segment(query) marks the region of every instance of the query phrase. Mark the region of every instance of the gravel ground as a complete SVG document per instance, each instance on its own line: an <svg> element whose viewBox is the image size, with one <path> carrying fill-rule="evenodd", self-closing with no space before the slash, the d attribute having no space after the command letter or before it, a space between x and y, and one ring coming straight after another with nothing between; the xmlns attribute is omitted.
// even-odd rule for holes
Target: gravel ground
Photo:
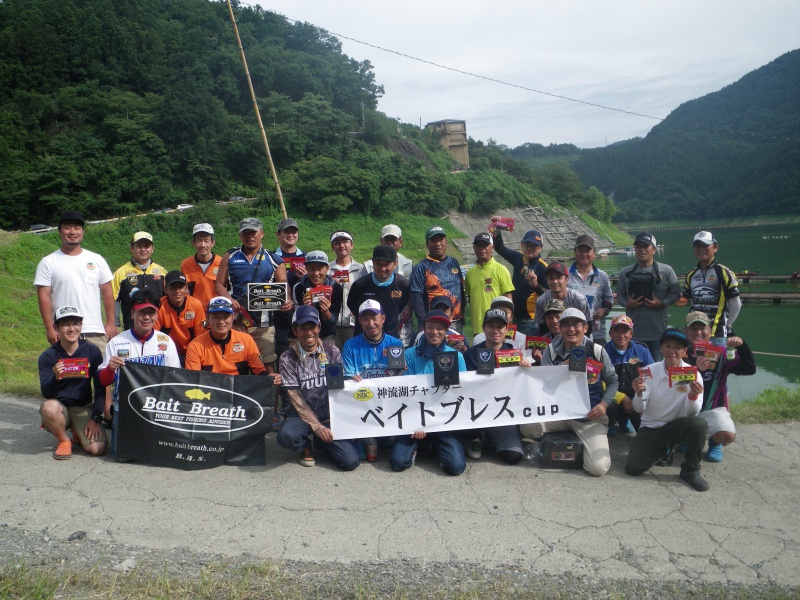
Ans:
<svg viewBox="0 0 800 600"><path fill-rule="evenodd" d="M800 591L767 583L751 586L732 584L698 584L688 581L659 582L604 579L564 573L558 576L538 575L517 566L488 569L479 565L456 561L423 564L405 560L348 564L311 561L265 561L246 553L234 558L177 548L165 551L86 539L86 532L74 532L67 539L52 537L46 531L25 531L0 524L0 576L17 568L40 569L58 577L70 573L91 573L108 577L128 573L171 577L175 582L196 580L202 575L212 573L212 580L240 580L250 566L249 576L251 583L254 573L277 581L283 597L350 598L454 598L658 598L798 598ZM58 592L55 597L88 597L79 585Z"/></svg>

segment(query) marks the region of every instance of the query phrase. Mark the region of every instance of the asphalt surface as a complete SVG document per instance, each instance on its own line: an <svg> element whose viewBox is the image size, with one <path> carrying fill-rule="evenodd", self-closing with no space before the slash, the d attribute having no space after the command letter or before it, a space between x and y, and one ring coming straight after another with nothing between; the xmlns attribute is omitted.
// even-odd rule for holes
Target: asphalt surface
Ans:
<svg viewBox="0 0 800 600"><path fill-rule="evenodd" d="M679 466L657 468L636 479L622 470L630 440L626 435L612 439L612 469L601 479L576 471L543 470L528 464L504 466L488 451L480 462L470 461L462 477L444 476L434 456L420 456L415 467L404 473L392 473L385 449L376 463L364 463L352 473L342 473L318 455L316 468L302 468L291 454L268 438L266 467L227 467L191 472L95 458L79 451L68 461L53 460L54 438L39 428L37 399L0 395L0 532L44 532L61 541L82 530L91 541L157 550L178 548L230 557L307 561L368 562L403 559L432 564L461 561L490 567L511 565L544 575L570 574L611 579L800 586L800 426L796 423L744 426L721 464L703 464L703 474L712 487L707 493L696 493L678 478ZM10 559L0 548L0 561Z"/></svg>

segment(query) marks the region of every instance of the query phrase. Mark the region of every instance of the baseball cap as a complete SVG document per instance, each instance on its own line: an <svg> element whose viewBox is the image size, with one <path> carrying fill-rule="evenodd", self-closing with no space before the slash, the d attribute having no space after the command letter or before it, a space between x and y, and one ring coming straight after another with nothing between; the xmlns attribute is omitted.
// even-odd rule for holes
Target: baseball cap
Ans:
<svg viewBox="0 0 800 600"><path fill-rule="evenodd" d="M141 240L145 240L153 243L153 239L152 235L144 231L140 231L135 233L134 232L131 243L135 243Z"/></svg>
<svg viewBox="0 0 800 600"><path fill-rule="evenodd" d="M426 241L438 235L447 236L443 228L439 226L433 226L427 230L425 235Z"/></svg>
<svg viewBox="0 0 800 600"><path fill-rule="evenodd" d="M393 236L399 239L402 237L402 232L400 227L394 224L390 224L383 227L381 231L381 239L389 236Z"/></svg>
<svg viewBox="0 0 800 600"><path fill-rule="evenodd" d="M318 327L320 324L319 313L315 307L310 305L302 305L297 307L292 319L292 325L302 325L308 323L315 323Z"/></svg>
<svg viewBox="0 0 800 600"><path fill-rule="evenodd" d="M569 277L568 271L566 266L562 263L558 262L553 262L548 265L545 270L545 274L550 271L555 271L561 275Z"/></svg>
<svg viewBox="0 0 800 600"><path fill-rule="evenodd" d="M370 299L363 302L359 307L358 312L359 316L365 312L373 312L382 314L384 312L379 302L375 300Z"/></svg>
<svg viewBox="0 0 800 600"><path fill-rule="evenodd" d="M292 218L285 218L279 222L278 226L277 231L280 232L288 228L294 227L299 230L299 226L296 220Z"/></svg>
<svg viewBox="0 0 800 600"><path fill-rule="evenodd" d="M223 296L212 297L210 301L206 312L209 313L222 312L230 314L234 313L232 302L227 298Z"/></svg>
<svg viewBox="0 0 800 600"><path fill-rule="evenodd" d="M398 261L397 252L393 246L387 245L378 245L374 247L372 257L373 260Z"/></svg>
<svg viewBox="0 0 800 600"><path fill-rule="evenodd" d="M70 221L79 222L83 227L85 224L85 220L82 213L76 210L69 210L61 213L59 221L59 226L64 222Z"/></svg>
<svg viewBox="0 0 800 600"><path fill-rule="evenodd" d="M610 325L611 329L618 326L625 326L633 330L633 322L631 318L623 314L624 315L619 315L613 318Z"/></svg>
<svg viewBox="0 0 800 600"><path fill-rule="evenodd" d="M442 323L449 327L451 325L451 321L447 315L443 311L437 310L430 310L425 314L424 322L432 322L437 321Z"/></svg>
<svg viewBox="0 0 800 600"><path fill-rule="evenodd" d="M71 306L64 306L57 308L54 314L54 322L57 323L60 319L69 317L70 318L78 318L83 319L83 315L81 313L78 308Z"/></svg>
<svg viewBox="0 0 800 600"><path fill-rule="evenodd" d="M543 313L544 314L551 312L563 312L567 309L563 301L559 299L551 299L545 306Z"/></svg>
<svg viewBox="0 0 800 600"><path fill-rule="evenodd" d="M513 310L514 306L513 300L505 296L498 296L493 298L490 304L490 308L496 308L501 306L505 306Z"/></svg>
<svg viewBox="0 0 800 600"><path fill-rule="evenodd" d="M305 259L305 264L314 263L323 263L328 266L329 262L328 257L324 251L316 250L310 252L306 254Z"/></svg>
<svg viewBox="0 0 800 600"><path fill-rule="evenodd" d="M171 270L165 277L165 286L168 287L176 283L181 283L185 285L187 282L185 275L179 270Z"/></svg>
<svg viewBox="0 0 800 600"><path fill-rule="evenodd" d="M480 244L493 245L493 241L491 236L487 232L482 232L475 235L473 239L473 245Z"/></svg>
<svg viewBox="0 0 800 600"><path fill-rule="evenodd" d="M153 298L152 294L147 290L140 290L133 295L132 300L132 306L133 310L141 310L147 308L151 308L158 311L160 300Z"/></svg>
<svg viewBox="0 0 800 600"><path fill-rule="evenodd" d="M539 231L535 230L528 230L524 235L521 241L525 243L530 243L539 246L543 245L542 239L542 235Z"/></svg>
<svg viewBox="0 0 800 600"><path fill-rule="evenodd" d="M440 306L444 305L448 308L453 309L453 305L452 301L449 296L445 295L440 295L432 298L430 301L429 305L432 310L436 306Z"/></svg>
<svg viewBox="0 0 800 600"><path fill-rule="evenodd" d="M494 320L501 320L504 324L508 324L508 319L507 315L505 311L501 309L489 309L485 314L483 320L483 324L485 324L489 321Z"/></svg>
<svg viewBox="0 0 800 600"><path fill-rule="evenodd" d="M342 238L353 241L353 237L349 232L343 231L337 231L330 236L330 242L332 243L336 240Z"/></svg>
<svg viewBox="0 0 800 600"><path fill-rule="evenodd" d="M575 245L575 249L581 246L588 246L592 249L595 249L595 244L594 240L592 236L587 234L581 234L577 239Z"/></svg>
<svg viewBox="0 0 800 600"><path fill-rule="evenodd" d="M707 231L700 231L694 236L693 243L694 244L699 242L707 246L718 242L713 238L711 233Z"/></svg>
<svg viewBox="0 0 800 600"><path fill-rule="evenodd" d="M705 325L710 325L710 320L708 316L704 313L700 311L693 311L687 314L685 325L688 327L697 322L699 322Z"/></svg>
<svg viewBox="0 0 800 600"><path fill-rule="evenodd" d="M682 331L678 329L673 327L668 327L662 334L660 340L660 344L662 344L666 341L671 339L682 343L685 347L690 345L686 336Z"/></svg>
<svg viewBox="0 0 800 600"><path fill-rule="evenodd" d="M572 318L582 320L585 324L586 320L586 317L584 313L578 309L573 307L565 309L562 313L559 322L563 322L564 320Z"/></svg>
<svg viewBox="0 0 800 600"><path fill-rule="evenodd" d="M198 233L207 233L213 236L215 232L212 226L208 223L202 223L194 225L192 233L193 236Z"/></svg>
<svg viewBox="0 0 800 600"><path fill-rule="evenodd" d="M263 230L263 225L260 219L253 217L249 217L241 220L239 224L239 234L246 230L259 231Z"/></svg>
<svg viewBox="0 0 800 600"><path fill-rule="evenodd" d="M656 239L653 235L648 233L642 232L637 235L634 242L634 245L642 243L642 244L646 244L654 246L652 247L657 247Z"/></svg>

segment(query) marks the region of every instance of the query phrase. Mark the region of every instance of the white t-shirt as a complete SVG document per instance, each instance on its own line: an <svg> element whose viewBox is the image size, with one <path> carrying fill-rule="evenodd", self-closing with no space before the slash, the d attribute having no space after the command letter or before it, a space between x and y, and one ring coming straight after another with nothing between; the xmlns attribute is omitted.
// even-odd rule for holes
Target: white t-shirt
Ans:
<svg viewBox="0 0 800 600"><path fill-rule="evenodd" d="M689 400L687 392L679 388L684 387L688 390L688 383L684 386L674 385L670 388L668 373L663 360L648 366L653 378L645 380L647 390L650 398L644 401L638 393L633 397L633 405L635 410L642 414L641 423L642 427L656 428L661 427L678 418L688 416L695 416L699 414L703 399L702 391L696 401ZM682 361L680 366L685 367L691 366ZM703 384L702 376L698 381Z"/></svg>
<svg viewBox="0 0 800 600"><path fill-rule="evenodd" d="M84 249L77 255L71 256L65 254L59 249L42 259L37 268L34 281L34 286L47 286L51 288L51 299L53 311L62 306L73 306L79 309L84 316L82 333L105 333L102 319L100 285L110 282L113 276L104 258L97 253ZM113 320L113 314L106 317Z"/></svg>

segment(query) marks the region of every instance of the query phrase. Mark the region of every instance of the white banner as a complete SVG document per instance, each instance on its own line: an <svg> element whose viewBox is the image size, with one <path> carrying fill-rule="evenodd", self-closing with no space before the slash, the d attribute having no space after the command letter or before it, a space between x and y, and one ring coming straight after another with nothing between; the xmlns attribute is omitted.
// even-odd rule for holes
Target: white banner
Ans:
<svg viewBox="0 0 800 600"><path fill-rule="evenodd" d="M433 374L390 377L345 382L345 390L329 390L332 433L339 439L349 439L410 434L417 430L429 432L483 428L505 425L584 418L590 409L586 372L571 372L566 365L543 367L514 367L497 369L493 375L479 375L474 372L461 372L459 386L434 386Z"/></svg>

